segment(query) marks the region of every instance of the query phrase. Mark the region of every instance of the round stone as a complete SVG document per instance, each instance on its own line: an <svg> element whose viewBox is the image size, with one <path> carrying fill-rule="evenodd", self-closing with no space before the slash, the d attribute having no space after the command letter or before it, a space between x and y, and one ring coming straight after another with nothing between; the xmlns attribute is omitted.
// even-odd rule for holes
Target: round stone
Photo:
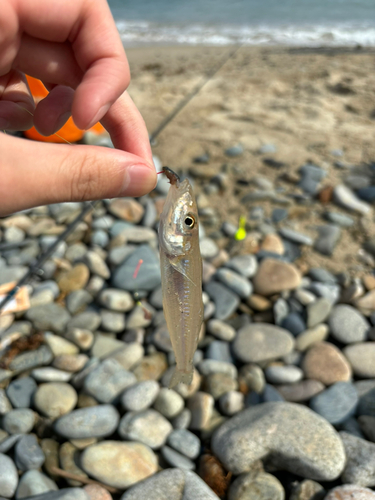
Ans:
<svg viewBox="0 0 375 500"><path fill-rule="evenodd" d="M74 291L83 289L86 285L90 277L90 273L88 268L84 263L80 263L75 265L72 269L65 274L58 280L58 284L61 291L62 292L67 294Z"/></svg>
<svg viewBox="0 0 375 500"><path fill-rule="evenodd" d="M126 411L134 411L138 412L143 411L150 407L155 400L159 392L159 385L156 381L152 380L145 380L145 381L137 383L133 385L125 390L121 397L121 403L123 407Z"/></svg>
<svg viewBox="0 0 375 500"><path fill-rule="evenodd" d="M310 404L311 409L325 418L329 422L334 425L340 424L355 414L358 402L358 395L354 385L348 382L337 382L321 393L311 399Z"/></svg>
<svg viewBox="0 0 375 500"><path fill-rule="evenodd" d="M266 458L270 459L275 467L281 470L286 470L303 477L309 477L316 480L329 481L336 479L344 469L346 458L344 449L340 437L327 421L309 409L297 404L282 402L270 402L247 409L223 423L214 433L211 443L212 451L229 471L238 474L246 471L258 460Z"/></svg>
<svg viewBox="0 0 375 500"><path fill-rule="evenodd" d="M150 448L141 443L132 442L104 441L86 448L81 455L81 464L83 468L89 475L97 480L116 488L124 489L156 473L158 466L158 461L156 456Z"/></svg>
<svg viewBox="0 0 375 500"><path fill-rule="evenodd" d="M320 324L310 329L306 330L299 335L298 335L296 339L295 346L298 351L305 351L313 345L323 341L327 338L329 331L328 326L324 324Z"/></svg>
<svg viewBox="0 0 375 500"><path fill-rule="evenodd" d="M130 488L125 492L121 498L121 500L137 500L142 499L157 500L161 499L166 500L171 500L182 499L184 495L187 500L191 500L201 498L205 500L213 500L214 497L205 495L205 496L198 497L196 492L201 493L201 489L193 490L193 496L191 497L185 496L186 491L185 486L185 478L184 471L176 468L167 468Z"/></svg>
<svg viewBox="0 0 375 500"><path fill-rule="evenodd" d="M231 416L237 413L243 409L244 405L244 397L243 393L236 391L232 390L223 394L219 399L219 406L221 411L224 415Z"/></svg>
<svg viewBox="0 0 375 500"><path fill-rule="evenodd" d="M17 500L43 494L49 492L59 490L55 482L47 476L37 470L28 470L21 476L17 490L16 495Z"/></svg>
<svg viewBox="0 0 375 500"><path fill-rule="evenodd" d="M325 298L320 298L313 302L307 305L307 327L312 328L326 320L330 313L332 308L332 302Z"/></svg>
<svg viewBox="0 0 375 500"><path fill-rule="evenodd" d="M337 347L330 343L326 342L322 342L313 346L308 350L302 363L302 368L306 378L314 379L321 382L326 385L330 385L336 382L344 381L345 382L350 380L352 375L351 368L346 358Z"/></svg>
<svg viewBox="0 0 375 500"><path fill-rule="evenodd" d="M66 309L55 303L49 303L30 308L25 314L26 319L32 322L35 329L43 331L47 331L50 330L59 333L63 333L70 319L70 315Z"/></svg>
<svg viewBox="0 0 375 500"><path fill-rule="evenodd" d="M54 334L50 332L46 332L44 335L44 339L47 344L51 350L55 357L64 354L79 354L79 349L76 345L60 336Z"/></svg>
<svg viewBox="0 0 375 500"><path fill-rule="evenodd" d="M134 305L134 301L130 293L123 290L120 290L108 288L108 289L103 290L99 297L99 302L105 307L113 311L126 312L132 309Z"/></svg>
<svg viewBox="0 0 375 500"><path fill-rule="evenodd" d="M0 452L0 494L5 496L7 498L12 498L16 490L18 483L18 475L16 467L12 459L6 455Z"/></svg>
<svg viewBox="0 0 375 500"><path fill-rule="evenodd" d="M276 390L281 394L284 399L290 402L300 402L298 403L309 401L313 397L322 392L326 388L320 381L307 379L293 384L279 385Z"/></svg>
<svg viewBox="0 0 375 500"><path fill-rule="evenodd" d="M2 418L2 428L10 434L26 434L32 430L34 426L36 414L30 409L24 408L16 409L7 412Z"/></svg>
<svg viewBox="0 0 375 500"><path fill-rule="evenodd" d="M6 393L11 403L14 408L29 408L31 405L31 401L34 393L37 388L37 384L36 384L34 379L30 377L24 377L19 379L12 381L7 388Z"/></svg>
<svg viewBox="0 0 375 500"><path fill-rule="evenodd" d="M21 436L17 442L15 446L15 461L17 468L23 471L34 469L39 469L43 464L45 460L44 454L38 443L36 436L32 434Z"/></svg>
<svg viewBox="0 0 375 500"><path fill-rule="evenodd" d="M359 343L346 347L343 352L345 356L348 360L352 368L355 375L361 378L371 378L375 377L375 342L362 342L364 343Z"/></svg>
<svg viewBox="0 0 375 500"><path fill-rule="evenodd" d="M119 218L123 220L137 224L140 222L144 214L144 208L139 202L132 198L118 198L111 201L108 207L109 212Z"/></svg>
<svg viewBox="0 0 375 500"><path fill-rule="evenodd" d="M53 366L58 369L68 372L77 372L82 370L89 360L89 357L85 354L62 354L57 356L56 356L53 362Z"/></svg>
<svg viewBox="0 0 375 500"><path fill-rule="evenodd" d="M252 291L252 285L248 279L238 274L231 269L221 268L216 272L214 277L225 285L236 294L245 299L251 295Z"/></svg>
<svg viewBox="0 0 375 500"><path fill-rule="evenodd" d="M112 497L108 490L98 484L87 484L83 489L83 490L88 496L90 500L112 500Z"/></svg>
<svg viewBox="0 0 375 500"><path fill-rule="evenodd" d="M375 485L375 444L369 442L364 439L354 436L346 432L339 432L344 445L347 458L347 462L342 475L342 481L345 483L354 484L365 487L371 487Z"/></svg>
<svg viewBox="0 0 375 500"><path fill-rule="evenodd" d="M168 446L163 446L160 451L163 458L170 466L186 470L191 470L195 469L195 463L189 459L185 456L173 449Z"/></svg>
<svg viewBox="0 0 375 500"><path fill-rule="evenodd" d="M293 365L285 366L272 365L267 367L265 371L265 375L268 382L275 384L292 384L300 381L303 377L303 371L299 368Z"/></svg>
<svg viewBox="0 0 375 500"><path fill-rule="evenodd" d="M205 285L205 290L215 305L215 318L220 320L224 320L230 317L236 310L240 302L239 297L225 286L223 284L213 281L211 281Z"/></svg>
<svg viewBox="0 0 375 500"><path fill-rule="evenodd" d="M156 399L154 403L154 408L160 413L167 418L170 419L176 416L181 412L184 407L184 401L182 397L174 390L165 388L161 388Z"/></svg>
<svg viewBox="0 0 375 500"><path fill-rule="evenodd" d="M282 357L288 354L293 350L294 344L293 336L289 332L282 328L272 325L264 323L254 323L241 328L233 342L233 351L237 358L243 362L252 362L257 363L274 360Z"/></svg>
<svg viewBox="0 0 375 500"><path fill-rule="evenodd" d="M225 267L232 269L243 276L247 278L252 278L256 273L258 267L257 258L253 255L240 255L232 258L225 263Z"/></svg>
<svg viewBox="0 0 375 500"><path fill-rule="evenodd" d="M253 279L254 290L258 294L266 296L281 292L281 291L294 289L298 287L301 281L301 275L294 265L282 261L269 258L266 258L262 260L257 273Z"/></svg>
<svg viewBox="0 0 375 500"><path fill-rule="evenodd" d="M364 316L352 306L344 304L341 304L334 307L329 318L329 326L332 334L335 339L345 344L349 344L358 342L362 342L366 340L370 327L370 325Z"/></svg>
<svg viewBox="0 0 375 500"><path fill-rule="evenodd" d="M121 420L118 429L119 435L124 439L138 441L147 445L153 449L157 449L164 445L168 436L172 430L172 426L168 420L158 412L152 409L149 409L139 413L134 413L130 412L125 414Z"/></svg>
<svg viewBox="0 0 375 500"><path fill-rule="evenodd" d="M140 245L137 249L137 251L132 253L120 266L116 268L112 274L112 285L116 288L132 291L146 290L149 291L154 290L161 282L159 261L154 249L153 251L149 245ZM135 278L133 277L136 269L141 259L143 261Z"/></svg>
<svg viewBox="0 0 375 500"><path fill-rule="evenodd" d="M208 423L213 413L214 407L214 399L211 395L204 392L199 391L189 398L188 403L188 408L191 412L191 420L189 428L193 430L199 430L204 428Z"/></svg>
<svg viewBox="0 0 375 500"><path fill-rule="evenodd" d="M93 407L83 408L75 410L65 415L57 420L54 425L56 432L67 439L82 439L94 437L105 437L113 434L117 427L119 420L119 414L115 407L111 405L99 405Z"/></svg>
<svg viewBox="0 0 375 500"><path fill-rule="evenodd" d="M52 382L39 385L34 397L34 404L38 411L50 418L54 419L59 417L72 411L77 403L78 396L74 388L69 384L61 382Z"/></svg>
<svg viewBox="0 0 375 500"><path fill-rule="evenodd" d="M207 332L210 333L219 339L229 342L233 340L236 334L236 332L234 328L228 324L220 320L216 319L212 319L207 322Z"/></svg>
<svg viewBox="0 0 375 500"><path fill-rule="evenodd" d="M256 499L256 498L264 500L272 499L273 500L284 500L285 496L285 493L282 485L276 477L270 474L262 472L258 473L251 472L239 475L230 486L228 497L228 500L235 500Z"/></svg>
<svg viewBox="0 0 375 500"><path fill-rule="evenodd" d="M359 486L350 484L348 485L339 486L331 490L324 500L375 500L375 493L373 490Z"/></svg>
<svg viewBox="0 0 375 500"><path fill-rule="evenodd" d="M218 373L211 373L204 377L203 386L203 390L208 393L212 395L215 400L219 399L222 395L228 392L237 390L238 386L237 380L233 379L231 375L224 373L216 372Z"/></svg>
<svg viewBox="0 0 375 500"><path fill-rule="evenodd" d="M196 435L189 431L185 429L178 429L173 431L172 431L168 437L167 443L174 449L189 458L193 460L197 458L199 454L201 448L201 444L199 439Z"/></svg>

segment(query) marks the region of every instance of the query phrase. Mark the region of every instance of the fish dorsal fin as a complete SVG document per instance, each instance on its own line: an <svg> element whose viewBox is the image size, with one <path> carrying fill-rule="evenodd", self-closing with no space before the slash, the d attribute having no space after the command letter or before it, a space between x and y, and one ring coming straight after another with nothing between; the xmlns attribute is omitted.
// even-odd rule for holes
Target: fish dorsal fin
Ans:
<svg viewBox="0 0 375 500"><path fill-rule="evenodd" d="M169 261L172 267L177 271L184 276L195 286L196 286L196 283L191 279L187 273L187 269L184 267L182 261L177 257L173 257L175 258L170 258Z"/></svg>

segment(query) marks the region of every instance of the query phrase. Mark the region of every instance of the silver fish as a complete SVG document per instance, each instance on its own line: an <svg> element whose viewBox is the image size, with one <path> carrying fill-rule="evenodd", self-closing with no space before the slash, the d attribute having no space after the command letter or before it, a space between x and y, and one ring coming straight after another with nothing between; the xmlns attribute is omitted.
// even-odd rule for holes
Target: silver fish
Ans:
<svg viewBox="0 0 375 500"><path fill-rule="evenodd" d="M190 183L186 178L182 183L177 174L165 166L163 171L170 181L170 187L160 219L159 232L159 242L163 303L164 313L176 359L176 368L170 383L170 389L181 382L191 384L193 373L193 356L197 347L199 334L203 319L202 284L202 262L199 245L199 233L198 212L195 198Z"/></svg>

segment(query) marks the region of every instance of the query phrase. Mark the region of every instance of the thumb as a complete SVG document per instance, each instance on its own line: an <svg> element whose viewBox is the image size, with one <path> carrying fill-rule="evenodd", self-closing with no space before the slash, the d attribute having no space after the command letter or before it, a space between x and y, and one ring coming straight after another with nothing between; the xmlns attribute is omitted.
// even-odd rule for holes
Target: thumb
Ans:
<svg viewBox="0 0 375 500"><path fill-rule="evenodd" d="M122 151L93 146L56 144L35 142L10 136L0 133L0 216L36 206L66 201L79 201L128 196L141 196L151 191L156 185L156 172L153 166L145 162L145 160L133 154Z"/></svg>

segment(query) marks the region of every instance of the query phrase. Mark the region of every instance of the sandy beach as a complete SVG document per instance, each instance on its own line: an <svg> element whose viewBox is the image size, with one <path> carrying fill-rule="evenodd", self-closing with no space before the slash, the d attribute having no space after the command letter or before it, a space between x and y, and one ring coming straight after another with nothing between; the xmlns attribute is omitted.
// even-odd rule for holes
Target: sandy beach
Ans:
<svg viewBox="0 0 375 500"><path fill-rule="evenodd" d="M153 150L163 163L186 173L194 165L193 158L208 152L211 160L205 165L195 164L197 191L201 192L211 177L225 168L229 178L225 198L226 204L222 204L222 193L210 194L209 203L218 212L221 222L228 220L234 223L249 209L239 202L250 188L242 185L259 174L276 183L276 189L303 193L296 185L299 179L298 169L307 162L324 168L328 174L321 187L337 185L347 173L333 165L338 161L346 165L360 165L375 159L375 72L374 63L375 49L328 48L314 49L241 47L159 136ZM163 47L127 49L132 75L130 93L140 110L151 134L171 111L204 77L207 72L218 65L232 51L234 47ZM343 236L332 259L305 251L302 266L323 266L333 271L340 271L344 261L346 269L357 271L357 254L364 237L375 235L375 228L369 227L360 232L356 226ZM322 213L331 206L300 204L290 212L295 228L312 236L316 235L314 225L322 220ZM241 143L245 151L240 158L229 158L224 154L225 148ZM264 164L265 157L284 163L284 167L276 169ZM259 154L260 147L274 144L275 154ZM256 205L262 206L268 216L274 205L266 201L259 201Z"/></svg>

